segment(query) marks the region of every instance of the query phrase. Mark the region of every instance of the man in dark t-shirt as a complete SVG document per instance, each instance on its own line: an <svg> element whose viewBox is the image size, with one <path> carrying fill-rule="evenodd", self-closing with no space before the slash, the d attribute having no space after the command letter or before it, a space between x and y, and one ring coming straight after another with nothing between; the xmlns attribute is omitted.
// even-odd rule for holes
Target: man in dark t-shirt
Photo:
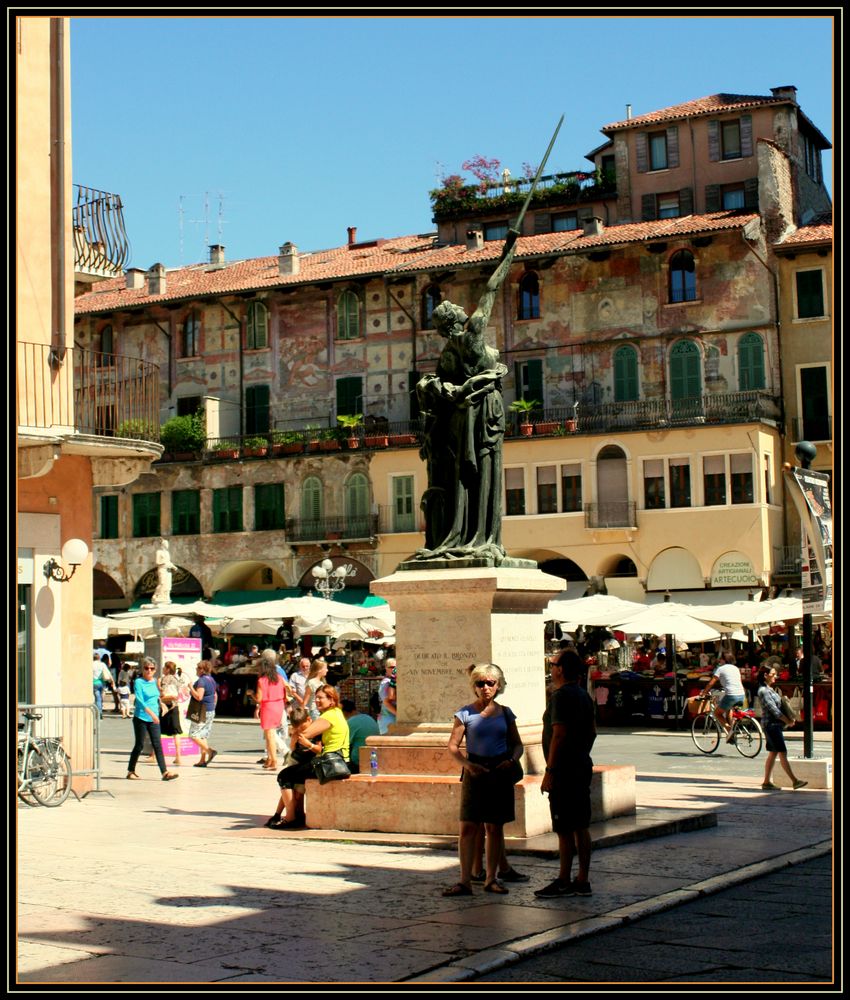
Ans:
<svg viewBox="0 0 850 1000"><path fill-rule="evenodd" d="M560 865L558 878L534 894L542 898L577 895L590 896L589 870L591 846L590 833L590 790L593 763L590 754L596 735L593 702L580 684L583 669L579 656L564 651L551 665L553 688L543 719L543 747L547 765L541 791L549 794L553 829L558 836ZM573 854L578 856L577 879L570 879Z"/></svg>

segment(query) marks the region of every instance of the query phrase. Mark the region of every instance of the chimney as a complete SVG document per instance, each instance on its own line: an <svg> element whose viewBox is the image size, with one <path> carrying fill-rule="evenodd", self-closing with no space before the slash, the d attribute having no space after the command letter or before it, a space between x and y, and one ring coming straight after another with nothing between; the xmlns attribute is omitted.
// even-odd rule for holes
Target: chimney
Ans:
<svg viewBox="0 0 850 1000"><path fill-rule="evenodd" d="M479 227L472 227L466 231L466 247L469 251L482 249L484 244L483 230Z"/></svg>
<svg viewBox="0 0 850 1000"><path fill-rule="evenodd" d="M147 272L146 276L147 280L147 289L149 295L166 294L166 268L160 263L155 263Z"/></svg>
<svg viewBox="0 0 850 1000"><path fill-rule="evenodd" d="M350 246L356 243L357 231L357 227L347 227L348 241L348 245Z"/></svg>
<svg viewBox="0 0 850 1000"><path fill-rule="evenodd" d="M297 275L300 269L300 261L298 253L297 246L290 241L280 246L278 259L279 269L280 276Z"/></svg>
<svg viewBox="0 0 850 1000"><path fill-rule="evenodd" d="M774 97L779 98L788 99L796 103L797 97L797 88L793 85L785 85L787 86L774 87L770 89Z"/></svg>
<svg viewBox="0 0 850 1000"><path fill-rule="evenodd" d="M210 245L209 250L209 259L210 263L220 265L225 263L225 246L217 244L215 245Z"/></svg>
<svg viewBox="0 0 850 1000"><path fill-rule="evenodd" d="M633 116L632 113L632 105L627 103L626 108L626 116L627 120L631 120Z"/></svg>
<svg viewBox="0 0 850 1000"><path fill-rule="evenodd" d="M592 216L583 220L583 231L585 236L591 236L600 235L603 231L603 222L601 218L594 216Z"/></svg>
<svg viewBox="0 0 850 1000"><path fill-rule="evenodd" d="M127 289L140 289L144 287L145 283L145 273L143 269L137 268L128 268L125 273Z"/></svg>

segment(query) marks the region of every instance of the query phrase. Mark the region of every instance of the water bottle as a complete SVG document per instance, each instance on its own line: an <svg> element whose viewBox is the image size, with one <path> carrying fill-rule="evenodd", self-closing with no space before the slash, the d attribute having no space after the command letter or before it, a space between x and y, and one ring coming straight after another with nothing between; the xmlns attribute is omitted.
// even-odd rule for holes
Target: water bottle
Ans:
<svg viewBox="0 0 850 1000"><path fill-rule="evenodd" d="M375 778L378 776L378 757L376 749L372 749L370 753L370 772L372 777Z"/></svg>

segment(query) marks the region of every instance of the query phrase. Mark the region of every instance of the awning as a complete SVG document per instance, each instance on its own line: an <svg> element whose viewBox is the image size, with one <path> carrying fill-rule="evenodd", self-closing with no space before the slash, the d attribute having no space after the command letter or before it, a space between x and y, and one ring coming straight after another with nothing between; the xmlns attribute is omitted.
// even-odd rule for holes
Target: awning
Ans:
<svg viewBox="0 0 850 1000"><path fill-rule="evenodd" d="M211 599L214 604L224 606L237 606L241 604L252 604L266 600L273 600L291 597L300 597L305 595L305 591L300 588L278 588L272 589L254 590L250 591L242 590L221 590L215 593Z"/></svg>

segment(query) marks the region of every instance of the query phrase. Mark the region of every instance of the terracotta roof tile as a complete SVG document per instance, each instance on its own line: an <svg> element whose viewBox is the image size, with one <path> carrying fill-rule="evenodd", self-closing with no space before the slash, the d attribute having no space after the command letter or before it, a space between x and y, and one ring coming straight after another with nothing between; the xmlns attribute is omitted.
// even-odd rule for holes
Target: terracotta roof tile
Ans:
<svg viewBox="0 0 850 1000"><path fill-rule="evenodd" d="M728 94L721 93L704 97L606 125L600 130L604 133L624 129L711 114L728 113L765 105L788 103L795 103L786 97Z"/></svg>
<svg viewBox="0 0 850 1000"><path fill-rule="evenodd" d="M807 245L817 245L833 242L833 223L829 222L819 222L798 228L793 232L787 235L775 244L776 249L780 250L795 247L799 247Z"/></svg>
<svg viewBox="0 0 850 1000"><path fill-rule="evenodd" d="M302 254L300 273L290 276L279 276L277 256L245 260L223 265L201 264L167 271L167 290L165 295L149 295L146 288L127 290L123 277L106 281L75 300L75 313L82 315L238 292L308 284L375 274L389 275L471 267L499 260L503 241L486 242L481 249L469 251L464 245L436 246L434 235L396 237L370 246L343 247ZM757 216L752 213L726 212L605 227L600 234L585 236L582 229L523 237L517 243L517 259L530 259L555 253L584 252L598 248L726 230L740 229Z"/></svg>

